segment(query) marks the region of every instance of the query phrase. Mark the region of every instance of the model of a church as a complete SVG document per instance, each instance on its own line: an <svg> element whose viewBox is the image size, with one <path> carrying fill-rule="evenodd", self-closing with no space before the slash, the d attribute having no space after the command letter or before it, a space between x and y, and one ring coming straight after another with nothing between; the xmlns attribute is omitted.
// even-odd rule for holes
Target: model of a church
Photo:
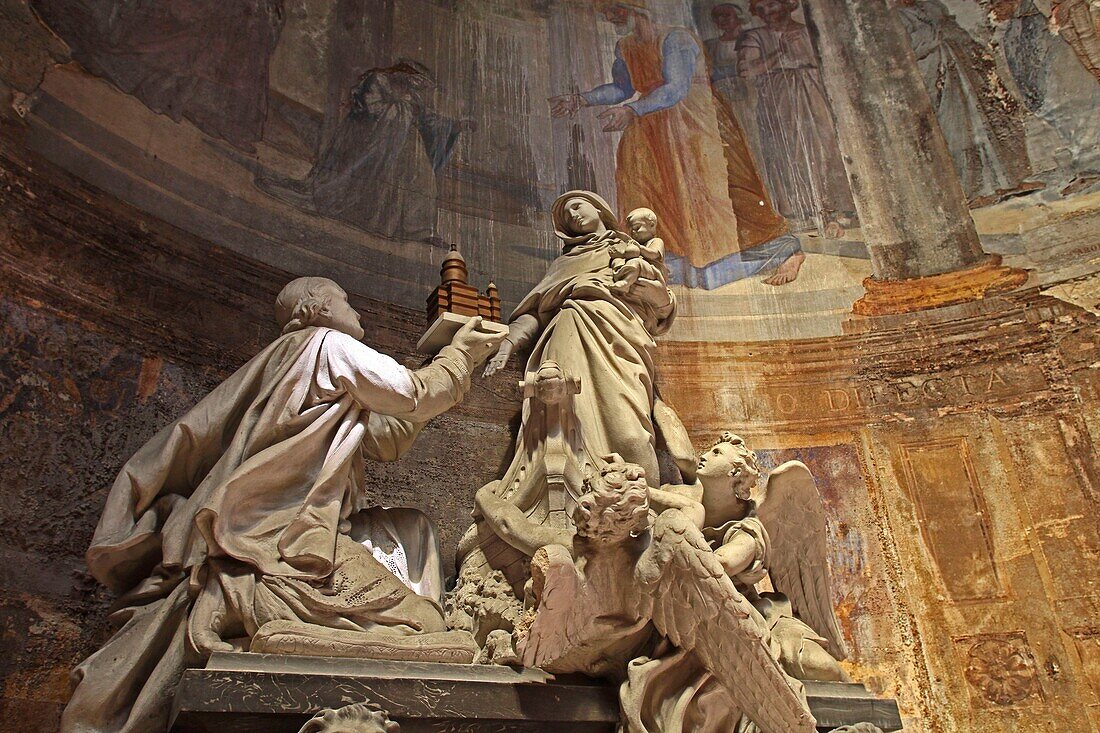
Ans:
<svg viewBox="0 0 1100 733"><path fill-rule="evenodd" d="M440 267L440 283L428 297L426 311L428 328L417 344L417 350L422 353L433 354L450 341L454 334L471 317L482 316L484 327L490 330L507 330L501 322L501 302L496 285L491 280L484 293L468 282L468 268L464 257L458 250L456 245L452 244Z"/></svg>

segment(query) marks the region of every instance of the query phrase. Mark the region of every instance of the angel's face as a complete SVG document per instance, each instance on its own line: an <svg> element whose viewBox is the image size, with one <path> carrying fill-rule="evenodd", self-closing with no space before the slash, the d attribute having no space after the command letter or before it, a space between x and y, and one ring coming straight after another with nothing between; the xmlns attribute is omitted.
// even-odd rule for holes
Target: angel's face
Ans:
<svg viewBox="0 0 1100 733"><path fill-rule="evenodd" d="M716 483L723 480L729 480L736 494L746 493L755 483L760 475L745 462L741 451L736 445L722 441L701 455L697 467L697 476L702 480Z"/></svg>

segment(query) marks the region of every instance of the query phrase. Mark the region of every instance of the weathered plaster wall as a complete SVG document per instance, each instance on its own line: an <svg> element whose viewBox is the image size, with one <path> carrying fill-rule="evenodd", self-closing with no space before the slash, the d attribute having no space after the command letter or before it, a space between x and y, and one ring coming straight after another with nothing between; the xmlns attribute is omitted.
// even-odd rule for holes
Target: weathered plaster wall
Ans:
<svg viewBox="0 0 1100 733"><path fill-rule="evenodd" d="M773 462L797 456L814 470L827 501L835 599L846 635L852 639L852 676L899 699L910 732L1085 731L1100 725L1100 581L1097 576L1100 469L1094 452L1100 420L1097 320L1093 314L1031 290L1010 296L875 321L850 320L848 337L769 344L665 343L661 363L664 392L701 444L724 429L737 428Z"/></svg>

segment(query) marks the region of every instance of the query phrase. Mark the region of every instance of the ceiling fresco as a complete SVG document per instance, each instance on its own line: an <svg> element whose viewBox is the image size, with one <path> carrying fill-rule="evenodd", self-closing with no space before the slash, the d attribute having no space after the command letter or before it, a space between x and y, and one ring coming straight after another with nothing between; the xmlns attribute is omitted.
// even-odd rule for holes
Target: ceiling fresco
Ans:
<svg viewBox="0 0 1100 733"><path fill-rule="evenodd" d="M57 47L40 83L20 101L33 148L108 192L232 251L296 272L333 276L351 291L418 308L437 281L439 262L453 243L464 253L475 285L494 279L507 306L514 305L540 277L559 247L549 221L548 206L563 189L586 188L600 192L623 214L642 205L655 210L681 309L669 339L722 341L806 338L839 334L871 270L811 36L796 0L598 2L575 0L243 0L234 4L207 0L30 0L35 22ZM1097 10L1086 1L897 0L894 10L909 37L986 250L1005 256L1005 264L1032 269L1035 284L1055 287L1100 270L1100 246L1086 237L1100 213L1100 51Z"/></svg>

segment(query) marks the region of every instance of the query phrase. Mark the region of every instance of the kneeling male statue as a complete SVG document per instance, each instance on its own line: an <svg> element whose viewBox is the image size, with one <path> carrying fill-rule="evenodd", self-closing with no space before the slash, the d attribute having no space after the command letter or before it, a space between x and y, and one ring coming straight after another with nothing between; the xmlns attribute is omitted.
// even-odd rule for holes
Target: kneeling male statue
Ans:
<svg viewBox="0 0 1100 733"><path fill-rule="evenodd" d="M291 281L276 298L276 315L283 334L173 424L158 433L122 468L112 488L86 558L93 576L118 594L118 633L74 670L75 691L62 719L62 733L165 733L175 687L184 669L201 665L212 652L232 650L470 662L477 650L472 638L462 632L447 632L439 602L438 553L429 521L407 509L394 512L363 506L364 459L395 460L409 448L424 423L459 402L469 388L471 371L499 346L502 336L479 331L479 318L466 325L429 365L413 372L358 341L365 335L344 291L328 279L312 277Z"/></svg>

